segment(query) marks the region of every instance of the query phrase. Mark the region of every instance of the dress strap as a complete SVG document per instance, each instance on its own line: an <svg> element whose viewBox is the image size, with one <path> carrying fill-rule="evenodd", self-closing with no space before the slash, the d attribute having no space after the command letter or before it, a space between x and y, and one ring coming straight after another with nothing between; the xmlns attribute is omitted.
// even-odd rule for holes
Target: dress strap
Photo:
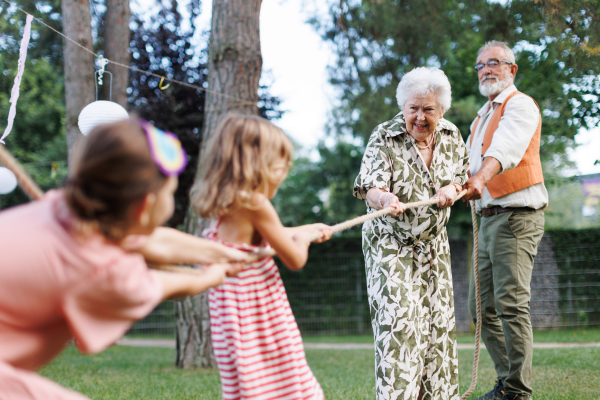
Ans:
<svg viewBox="0 0 600 400"><path fill-rule="evenodd" d="M221 222L220 220L217 220L217 223L212 227L208 228L203 232L203 236L208 239L216 240L217 238L217 231L219 226Z"/></svg>

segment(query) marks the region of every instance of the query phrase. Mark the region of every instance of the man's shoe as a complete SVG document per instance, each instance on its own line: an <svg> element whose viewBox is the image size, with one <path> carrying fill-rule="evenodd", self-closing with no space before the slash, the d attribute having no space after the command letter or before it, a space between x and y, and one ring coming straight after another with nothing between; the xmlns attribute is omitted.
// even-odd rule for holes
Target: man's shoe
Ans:
<svg viewBox="0 0 600 400"><path fill-rule="evenodd" d="M504 387L502 379L498 379L492 391L479 397L472 399L473 400L503 400L504 391Z"/></svg>
<svg viewBox="0 0 600 400"><path fill-rule="evenodd" d="M531 400L531 397L527 396L521 396L517 394L505 393L502 398L501 400Z"/></svg>

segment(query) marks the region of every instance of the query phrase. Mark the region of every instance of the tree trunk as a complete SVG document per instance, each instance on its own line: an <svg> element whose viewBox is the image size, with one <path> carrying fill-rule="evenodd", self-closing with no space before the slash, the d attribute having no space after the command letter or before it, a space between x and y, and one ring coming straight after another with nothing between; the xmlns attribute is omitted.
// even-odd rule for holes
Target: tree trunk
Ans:
<svg viewBox="0 0 600 400"><path fill-rule="evenodd" d="M200 155L200 161L208 139L213 134L218 123L225 114L232 111L242 114L257 114L258 89L262 66L262 59L260 47L259 22L260 9L262 0L213 0L208 70L208 89L205 106L203 137ZM176 364L179 368L210 367L216 366L210 334L208 295L204 293L193 298L179 303L177 309L177 341ZM186 231L198 235L201 231L204 223L190 211L186 225Z"/></svg>
<svg viewBox="0 0 600 400"><path fill-rule="evenodd" d="M81 136L78 126L78 116L84 107L95 100L94 71L94 56L66 39L63 41L65 85L66 120L65 121L69 161L71 165L73 152L76 143ZM93 50L91 31L91 20L90 5L88 0L62 0L62 11L63 33L91 51Z"/></svg>
<svg viewBox="0 0 600 400"><path fill-rule="evenodd" d="M130 55L129 51L130 37L129 20L130 22L130 9L129 0L106 0L106 11L104 16L106 25L104 41L104 55L107 59L121 63L126 65L130 65ZM108 64L106 70L112 72L112 101L117 103L126 108L127 106L127 95L126 91L129 83L129 70L125 68L112 64ZM109 99L109 91L108 93L110 78L105 79L104 99Z"/></svg>
<svg viewBox="0 0 600 400"><path fill-rule="evenodd" d="M212 134L222 116L231 111L243 114L257 114L258 86L262 68L262 61L259 30L259 14L262 0L214 0L213 5L208 67L209 71L208 78L209 91L206 98L202 149L204 149L206 141Z"/></svg>

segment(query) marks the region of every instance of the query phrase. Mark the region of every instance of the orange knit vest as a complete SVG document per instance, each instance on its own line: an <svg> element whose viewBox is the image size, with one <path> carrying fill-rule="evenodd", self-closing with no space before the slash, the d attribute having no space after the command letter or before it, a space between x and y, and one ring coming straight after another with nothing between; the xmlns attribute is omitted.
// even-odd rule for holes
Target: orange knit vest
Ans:
<svg viewBox="0 0 600 400"><path fill-rule="evenodd" d="M487 185L488 190L492 198L497 198L523 189L544 181L539 153L541 134L542 118L540 113L538 126L521 161L514 169L504 171L503 173L495 176ZM509 100L515 95L523 93L516 91L509 95L503 103L497 107L495 111L491 117L484 135L481 155L484 155L491 144L493 136L505 111L506 106ZM470 144L472 147L473 137L480 119L479 115L474 124L471 134Z"/></svg>

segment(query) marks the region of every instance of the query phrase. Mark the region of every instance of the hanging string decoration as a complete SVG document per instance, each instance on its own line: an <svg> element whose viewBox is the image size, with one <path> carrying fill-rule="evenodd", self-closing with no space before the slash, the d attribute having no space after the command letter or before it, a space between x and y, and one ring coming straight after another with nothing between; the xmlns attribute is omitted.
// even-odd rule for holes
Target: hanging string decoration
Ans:
<svg viewBox="0 0 600 400"><path fill-rule="evenodd" d="M33 17L32 15L27 15L23 37L21 43L19 55L17 74L15 78L9 102L11 103L8 119L8 123L3 134L0 138L0 143L4 144L4 138L9 135L12 129L15 116L16 116L16 106L19 95L20 85L24 70L27 52L31 31L31 24Z"/></svg>
<svg viewBox="0 0 600 400"><path fill-rule="evenodd" d="M127 111L119 104L112 102L112 73L104 69L109 62L109 60L100 55L98 62L100 66L99 70L95 72L95 77L96 97L96 101L87 105L81 112L78 118L78 125L82 134L86 136L96 127L100 125L114 122L129 118ZM109 101L98 100L98 86L103 84L104 75L105 73L110 75L110 80Z"/></svg>

